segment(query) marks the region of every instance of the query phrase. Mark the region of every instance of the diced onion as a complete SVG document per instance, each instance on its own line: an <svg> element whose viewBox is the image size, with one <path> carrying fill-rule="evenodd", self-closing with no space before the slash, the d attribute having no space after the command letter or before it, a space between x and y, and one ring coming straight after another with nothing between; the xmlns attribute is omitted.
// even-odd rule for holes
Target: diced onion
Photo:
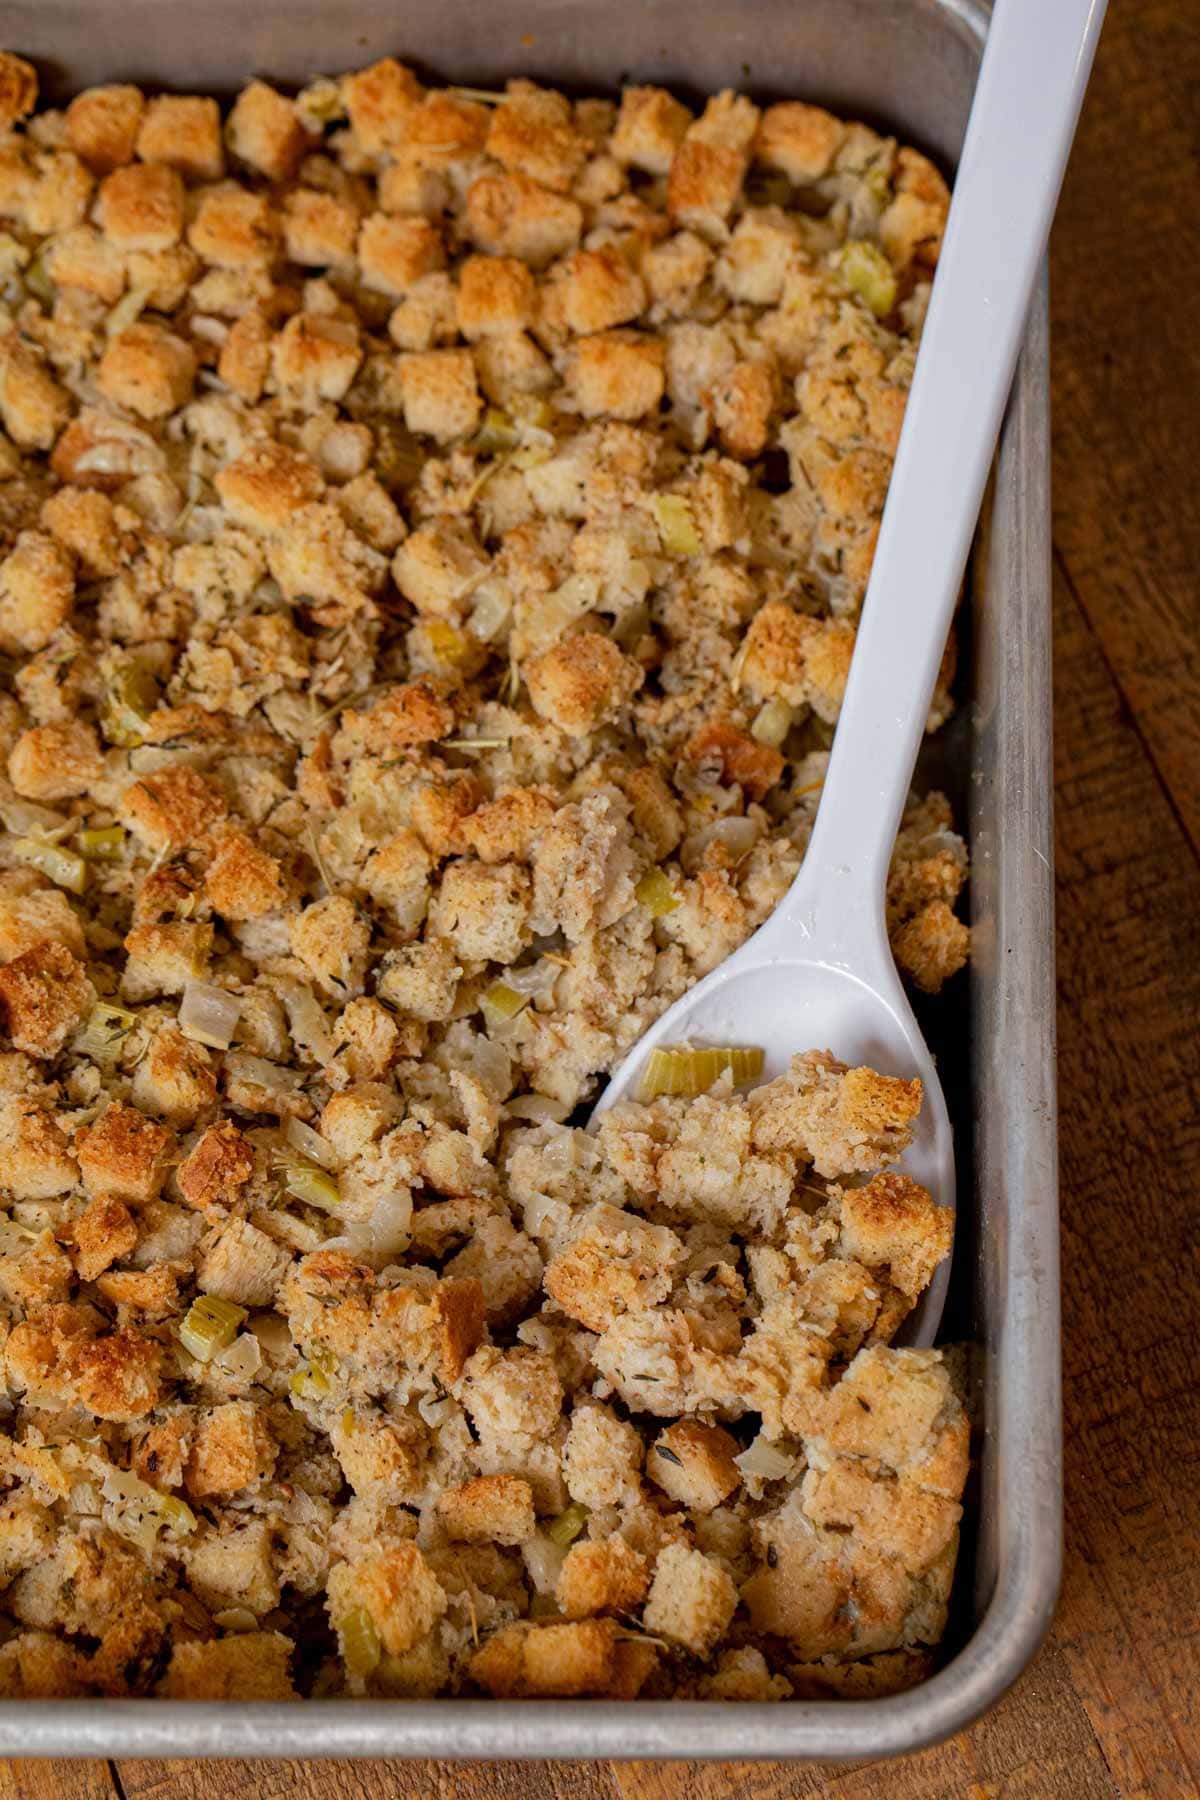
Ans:
<svg viewBox="0 0 1200 1800"><path fill-rule="evenodd" d="M474 590L471 600L471 613L467 626L472 636L482 642L494 642L510 621L512 610L512 593L504 582L490 578Z"/></svg>
<svg viewBox="0 0 1200 1800"><path fill-rule="evenodd" d="M378 1667L382 1653L379 1635L370 1614L363 1608L355 1608L342 1619L340 1629L342 1656L348 1674L357 1679L367 1679Z"/></svg>
<svg viewBox="0 0 1200 1800"><path fill-rule="evenodd" d="M231 1343L211 1361L237 1380L250 1380L259 1372L263 1361L262 1350L257 1338L250 1332L240 1332Z"/></svg>
<svg viewBox="0 0 1200 1800"><path fill-rule="evenodd" d="M681 902L662 869L654 868L647 871L637 883L634 891L636 900L656 919L675 911Z"/></svg>
<svg viewBox="0 0 1200 1800"><path fill-rule="evenodd" d="M764 704L751 725L750 734L756 741L769 747L777 749L782 745L793 723L793 709L782 699L775 697Z"/></svg>
<svg viewBox="0 0 1200 1800"><path fill-rule="evenodd" d="M704 1093L726 1071L730 1071L735 1086L745 1085L761 1075L765 1059L763 1050L757 1047L712 1046L701 1048L675 1047L653 1050L647 1062L638 1091L638 1099L645 1104L662 1094L691 1097Z"/></svg>
<svg viewBox="0 0 1200 1800"><path fill-rule="evenodd" d="M495 407L488 407L478 431L470 443L469 448L486 455L497 455L515 448L521 440L517 425L507 413Z"/></svg>
<svg viewBox="0 0 1200 1800"><path fill-rule="evenodd" d="M184 1348L200 1362L207 1363L218 1353L229 1346L248 1315L245 1308L214 1295L201 1295L193 1303L180 1328L179 1336Z"/></svg>
<svg viewBox="0 0 1200 1800"><path fill-rule="evenodd" d="M561 1513L551 1521L547 1527L547 1535L554 1544L565 1551L585 1529L590 1510L586 1505L574 1501Z"/></svg>
<svg viewBox="0 0 1200 1800"><path fill-rule="evenodd" d="M284 1129L284 1138L309 1161L328 1170L336 1169L338 1162L337 1153L327 1139L301 1120L293 1117L288 1119Z"/></svg>
<svg viewBox="0 0 1200 1800"><path fill-rule="evenodd" d="M509 1118L538 1123L562 1123L569 1115L571 1108L560 1100L538 1093L530 1093L517 1096L507 1102L504 1111Z"/></svg>
<svg viewBox="0 0 1200 1800"><path fill-rule="evenodd" d="M736 1464L745 1476L758 1477L768 1481L783 1479L793 1473L795 1466L795 1457L786 1453L760 1433L747 1449L733 1459Z"/></svg>
<svg viewBox="0 0 1200 1800"><path fill-rule="evenodd" d="M696 529L690 505L684 496L672 494L659 494L654 497L653 507L663 549L669 557L689 557L700 553L702 544Z"/></svg>
<svg viewBox="0 0 1200 1800"><path fill-rule="evenodd" d="M432 652L437 661L452 668L462 668L478 661L479 652L468 636L444 620L434 619L425 623L425 632Z"/></svg>
<svg viewBox="0 0 1200 1800"><path fill-rule="evenodd" d="M417 1403L418 1413L425 1424L435 1430L455 1414L458 1405L451 1396L423 1395Z"/></svg>
<svg viewBox="0 0 1200 1800"><path fill-rule="evenodd" d="M761 834L759 825L754 819L740 816L719 819L688 835L680 847L679 858L684 871L692 875L701 867L710 846L719 846L731 863L737 863L753 849Z"/></svg>
<svg viewBox="0 0 1200 1800"><path fill-rule="evenodd" d="M256 1616L248 1607L229 1607L213 1614L213 1622L222 1630L237 1633L258 1631L259 1622Z"/></svg>
<svg viewBox="0 0 1200 1800"><path fill-rule="evenodd" d="M385 1195L377 1202L370 1216L368 1226L371 1248L378 1254L395 1255L406 1249L410 1240L413 1205L411 1192L401 1191Z"/></svg>
<svg viewBox="0 0 1200 1800"><path fill-rule="evenodd" d="M147 304L149 297L149 290L134 288L128 291L111 309L105 321L104 331L109 338L114 337L131 326L137 321Z"/></svg>
<svg viewBox="0 0 1200 1800"><path fill-rule="evenodd" d="M838 258L838 269L844 282L868 307L879 318L885 318L895 307L898 288L896 273L884 253L874 243L857 239L846 243Z"/></svg>
<svg viewBox="0 0 1200 1800"><path fill-rule="evenodd" d="M13 855L21 862L37 868L58 886L81 895L87 885L88 873L87 864L81 856L59 845L38 837L22 837L15 840L11 847Z"/></svg>
<svg viewBox="0 0 1200 1800"><path fill-rule="evenodd" d="M540 1531L522 1545L522 1557L537 1595L553 1595L567 1552L567 1546L557 1542L546 1533Z"/></svg>
<svg viewBox="0 0 1200 1800"><path fill-rule="evenodd" d="M225 1050L230 1047L240 1012L240 1002L230 994L210 983L193 981L186 984L178 1016L180 1029L186 1037L214 1049Z"/></svg>

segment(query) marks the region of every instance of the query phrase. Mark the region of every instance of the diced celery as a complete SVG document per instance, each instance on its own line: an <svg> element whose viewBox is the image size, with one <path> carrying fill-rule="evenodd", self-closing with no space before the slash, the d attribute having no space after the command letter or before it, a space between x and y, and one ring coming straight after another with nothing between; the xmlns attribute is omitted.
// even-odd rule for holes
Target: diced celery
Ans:
<svg viewBox="0 0 1200 1800"><path fill-rule="evenodd" d="M745 1085L761 1075L765 1052L759 1047L714 1046L696 1049L686 1048L654 1049L651 1053L638 1090L638 1099L645 1104L662 1094L689 1097L694 1097L708 1090L723 1072L730 1071L735 1086Z"/></svg>
<svg viewBox="0 0 1200 1800"><path fill-rule="evenodd" d="M137 1025L137 1016L133 1013L103 1002L97 1002L92 1007L74 1046L78 1053L96 1062L105 1063L116 1056L129 1033Z"/></svg>
<svg viewBox="0 0 1200 1800"><path fill-rule="evenodd" d="M515 448L520 440L519 428L509 414L495 407L488 407L481 424L469 447L483 454L498 455Z"/></svg>
<svg viewBox="0 0 1200 1800"><path fill-rule="evenodd" d="M884 318L894 310L897 296L897 276L885 254L878 246L866 240L854 239L845 244L838 261L839 272L846 284L869 308L879 318Z"/></svg>
<svg viewBox="0 0 1200 1800"><path fill-rule="evenodd" d="M637 883L634 891L636 900L655 918L664 916L674 911L680 904L679 897L672 888L668 879L661 869L654 868L647 871Z"/></svg>
<svg viewBox="0 0 1200 1800"><path fill-rule="evenodd" d="M121 748L135 748L144 741L144 726L157 705L158 697L157 685L148 670L136 661L129 660L119 665L112 673L101 712L101 728L107 741Z"/></svg>
<svg viewBox="0 0 1200 1800"><path fill-rule="evenodd" d="M77 835L80 854L88 861L108 861L117 860L122 856L127 838L126 830L117 824L109 827L81 829Z"/></svg>
<svg viewBox="0 0 1200 1800"><path fill-rule="evenodd" d="M82 857L59 844L35 837L19 837L11 846L12 854L20 861L38 869L58 886L78 894L83 894L88 878L87 865Z"/></svg>
<svg viewBox="0 0 1200 1800"><path fill-rule="evenodd" d="M326 1211L335 1211L341 1206L341 1195L337 1181L328 1171L317 1166L294 1158L284 1156L277 1159L277 1166L282 1171L284 1188L289 1194L305 1203Z"/></svg>
<svg viewBox="0 0 1200 1800"><path fill-rule="evenodd" d="M480 1006L488 1030L493 1031L515 1017L528 1004L528 997L502 981L496 981L480 997Z"/></svg>
<svg viewBox="0 0 1200 1800"><path fill-rule="evenodd" d="M247 1309L217 1296L201 1295L193 1303L180 1328L180 1342L197 1360L206 1363L216 1354L231 1344L239 1328L248 1316Z"/></svg>
<svg viewBox="0 0 1200 1800"><path fill-rule="evenodd" d="M547 1525L546 1532L550 1539L560 1547L566 1547L576 1540L585 1528L590 1510L585 1504L573 1502Z"/></svg>

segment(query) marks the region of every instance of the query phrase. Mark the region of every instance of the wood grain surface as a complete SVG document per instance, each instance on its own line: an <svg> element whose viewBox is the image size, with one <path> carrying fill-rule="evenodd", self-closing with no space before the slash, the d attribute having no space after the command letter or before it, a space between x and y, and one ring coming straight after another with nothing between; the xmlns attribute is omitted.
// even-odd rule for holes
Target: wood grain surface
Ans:
<svg viewBox="0 0 1200 1800"><path fill-rule="evenodd" d="M538 1765L14 1762L0 1765L0 1800L357 1800L690 1800L770 1800L820 1795L853 1800L1163 1800L1200 1795L1200 1141L1200 489L1200 376L1197 110L1200 87L1200 15L1187 0L1113 0L1055 232L1052 261L1055 524L1056 768L1060 1079L1064 1250L1067 1566L1060 1611L1045 1650L996 1711L951 1743L887 1766L811 1770L782 1765Z"/></svg>

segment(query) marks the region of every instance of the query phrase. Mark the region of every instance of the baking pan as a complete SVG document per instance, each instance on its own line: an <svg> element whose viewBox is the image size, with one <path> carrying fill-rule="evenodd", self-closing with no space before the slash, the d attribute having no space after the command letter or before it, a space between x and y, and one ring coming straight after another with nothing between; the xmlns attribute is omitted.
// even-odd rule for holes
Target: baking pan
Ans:
<svg viewBox="0 0 1200 1800"><path fill-rule="evenodd" d="M947 751L972 828L974 957L967 1002L937 1002L924 1015L959 1103L960 1231L947 1329L977 1346L981 1383L980 1479L972 1535L960 1564L954 1653L934 1678L904 1695L871 1701L762 1704L680 1702L306 1701L296 1704L108 1700L0 1702L0 1755L798 1758L853 1761L913 1750L956 1732L995 1701L1031 1658L1052 1615L1061 1565L1061 1509L1050 744L1050 625L1047 311L1044 289L1035 300L975 559L966 634L971 646L967 693ZM0 10L5 46L35 59L51 96L102 80L133 79L154 86L229 92L253 72L291 84L397 52L433 77L490 85L518 72L593 93L635 78L702 93L734 85L761 97L806 96L888 128L953 166L989 17L985 0L502 0L413 0L401 11L384 0L207 0L202 8L167 0L7 0Z"/></svg>

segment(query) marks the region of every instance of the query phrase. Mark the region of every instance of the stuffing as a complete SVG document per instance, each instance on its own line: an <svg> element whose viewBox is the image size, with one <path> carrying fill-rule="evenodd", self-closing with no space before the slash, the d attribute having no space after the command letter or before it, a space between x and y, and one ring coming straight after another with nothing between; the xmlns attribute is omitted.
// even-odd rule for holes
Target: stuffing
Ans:
<svg viewBox="0 0 1200 1800"><path fill-rule="evenodd" d="M11 690L0 704L0 1345L7 1396L0 1572L11 1629L0 1653L5 1696L680 1698L761 1702L897 1691L933 1669L953 1577L969 1446L954 1357L892 1347L950 1252L953 1219L903 1166L918 1127L921 1084L803 1044L776 1080L614 1106L591 1133L579 1120L641 1034L770 915L811 838L950 198L925 156L796 99L761 108L732 92L688 104L658 85L591 100L512 78L501 95L429 86L394 58L290 92L253 78L225 101L109 83L39 113L33 66L0 52L0 185L11 330L0 336L0 646ZM905 980L934 993L967 959L967 850L943 795L917 791L904 813L886 879L886 927ZM851 248L866 241L895 293L882 317L854 287ZM951 716L956 672L951 640L925 728Z"/></svg>

